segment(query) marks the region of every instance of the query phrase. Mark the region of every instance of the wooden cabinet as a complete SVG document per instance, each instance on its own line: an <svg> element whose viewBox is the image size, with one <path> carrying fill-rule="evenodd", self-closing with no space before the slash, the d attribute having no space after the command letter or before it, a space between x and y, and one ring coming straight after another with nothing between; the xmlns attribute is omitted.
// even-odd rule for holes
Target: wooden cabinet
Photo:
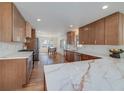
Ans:
<svg viewBox="0 0 124 93"><path fill-rule="evenodd" d="M91 60L96 59L100 59L100 57L93 56L84 54L82 54L80 55L80 59L81 61L86 60Z"/></svg>
<svg viewBox="0 0 124 93"><path fill-rule="evenodd" d="M12 41L12 13L13 15L12 7L12 3L0 3L0 19L1 17L0 24L0 30L1 36L0 41L6 41L4 42Z"/></svg>
<svg viewBox="0 0 124 93"><path fill-rule="evenodd" d="M26 60L24 59L5 59L7 60L3 59L3 61L1 58L0 63L0 90L4 90L4 91L17 89L22 88L22 85L25 84L26 84Z"/></svg>
<svg viewBox="0 0 124 93"><path fill-rule="evenodd" d="M96 44L97 45L102 45L103 44L104 46L104 36L105 38L104 31L104 19L100 19L102 20L99 20L90 24L83 27L79 28L79 38L80 44L87 44L92 45L90 44L94 45Z"/></svg>
<svg viewBox="0 0 124 93"><path fill-rule="evenodd" d="M70 62L74 62L74 53L70 51L65 51L66 53L65 52L65 57L66 61Z"/></svg>
<svg viewBox="0 0 124 93"><path fill-rule="evenodd" d="M96 21L85 26L79 28L79 43L82 44L86 44L101 45L115 45L124 44L124 33L123 35L124 31L124 14L120 13L115 13L111 15Z"/></svg>
<svg viewBox="0 0 124 93"><path fill-rule="evenodd" d="M23 86L24 85L28 83L29 83L30 75L31 77L32 68L32 64L33 64L32 60L32 56L32 55L28 57L30 58L18 59L1 59L0 62L0 90L10 90L21 89Z"/></svg>
<svg viewBox="0 0 124 93"><path fill-rule="evenodd" d="M0 41L2 41L2 21L0 21ZM2 20L2 16L1 13L2 15L1 5L0 3L0 20Z"/></svg>
<svg viewBox="0 0 124 93"><path fill-rule="evenodd" d="M13 3L0 3L0 13L1 11L0 16L0 20L1 18L0 23L0 32L1 36L0 41L9 42L14 41L18 41L22 42L25 36L25 21L17 9Z"/></svg>
<svg viewBox="0 0 124 93"><path fill-rule="evenodd" d="M36 37L36 30L34 29L32 29L31 36L32 39L35 39Z"/></svg>
<svg viewBox="0 0 124 93"><path fill-rule="evenodd" d="M30 37L31 39L31 34L32 28L31 24L28 22L26 22L26 37Z"/></svg>
<svg viewBox="0 0 124 93"><path fill-rule="evenodd" d="M88 44L90 45L95 44L95 24L93 23L89 25L89 28L88 33L89 31L88 35L88 39L86 39L90 41L88 41L89 43Z"/></svg>
<svg viewBox="0 0 124 93"><path fill-rule="evenodd" d="M79 43L82 44L89 44L89 28L90 30L89 25L79 28Z"/></svg>
<svg viewBox="0 0 124 93"><path fill-rule="evenodd" d="M100 59L100 57L93 56L91 55L83 54L71 51L67 50L63 51L66 53L64 53L65 55L65 59L68 63L69 62L82 61L87 60Z"/></svg>
<svg viewBox="0 0 124 93"><path fill-rule="evenodd" d="M26 29L26 23L24 19L18 10L15 6L14 4L13 6L13 41L22 41L23 42L25 38L25 34L26 32L25 33Z"/></svg>
<svg viewBox="0 0 124 93"><path fill-rule="evenodd" d="M99 20L94 23L95 25L94 24L95 37L94 44L99 45L104 45L105 43L105 36L104 23L104 19L100 19L102 20Z"/></svg>
<svg viewBox="0 0 124 93"><path fill-rule="evenodd" d="M71 31L69 32L67 32L67 43L70 44L74 44L75 40L75 32Z"/></svg>
<svg viewBox="0 0 124 93"><path fill-rule="evenodd" d="M124 44L123 41L124 43L123 39L123 35L124 37L123 32L124 19L124 15L121 13L116 13L114 14L109 16L105 18L105 44L109 45L113 45Z"/></svg>

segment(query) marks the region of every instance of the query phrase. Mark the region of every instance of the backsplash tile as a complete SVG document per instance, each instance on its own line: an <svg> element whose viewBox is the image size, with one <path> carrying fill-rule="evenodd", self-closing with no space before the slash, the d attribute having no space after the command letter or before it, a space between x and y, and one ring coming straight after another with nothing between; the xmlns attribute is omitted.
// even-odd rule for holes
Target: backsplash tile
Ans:
<svg viewBox="0 0 124 93"><path fill-rule="evenodd" d="M0 57L8 55L17 51L23 48L23 44L22 43L10 42L0 42Z"/></svg>
<svg viewBox="0 0 124 93"><path fill-rule="evenodd" d="M79 51L83 53L83 51L87 51L93 53L95 53L101 55L109 55L110 53L109 54L109 49L115 48L119 48L124 50L124 45L80 45L82 46L78 47L78 51ZM66 48L74 50L75 48L75 46L73 45L68 45L68 47Z"/></svg>
<svg viewBox="0 0 124 93"><path fill-rule="evenodd" d="M82 51L88 51L94 53L96 53L102 55L109 55L109 49L115 48L119 48L124 49L124 45L83 45L82 47L77 50L84 52Z"/></svg>

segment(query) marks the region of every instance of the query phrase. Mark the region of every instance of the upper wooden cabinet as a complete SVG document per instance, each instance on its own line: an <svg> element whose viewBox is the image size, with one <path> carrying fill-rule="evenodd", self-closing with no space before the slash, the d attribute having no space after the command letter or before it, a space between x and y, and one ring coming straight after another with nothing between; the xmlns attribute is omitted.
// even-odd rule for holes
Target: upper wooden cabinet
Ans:
<svg viewBox="0 0 124 93"><path fill-rule="evenodd" d="M1 33L0 41L7 42L17 41L22 42L24 37L25 37L25 21L17 9L13 3L0 3L0 20L1 18L0 23L0 35Z"/></svg>
<svg viewBox="0 0 124 93"><path fill-rule="evenodd" d="M124 26L124 16L123 14L118 12L106 17L94 22L87 25L79 28L79 40L80 42L78 43L83 44L91 44L95 45L93 44L100 45L113 45L124 44L124 37L123 32L124 28L123 30ZM85 43L88 42L90 43Z"/></svg>
<svg viewBox="0 0 124 93"><path fill-rule="evenodd" d="M79 40L80 44L89 44L89 33L90 29L89 25L87 25L85 26L80 28L79 31Z"/></svg>
<svg viewBox="0 0 124 93"><path fill-rule="evenodd" d="M89 25L88 37L87 41L90 43L87 44L95 44L95 24L93 23ZM90 41L88 41L88 40L89 40Z"/></svg>
<svg viewBox="0 0 124 93"><path fill-rule="evenodd" d="M26 37L30 37L31 39L31 34L32 28L31 24L28 22L26 22Z"/></svg>
<svg viewBox="0 0 124 93"><path fill-rule="evenodd" d="M36 37L36 30L34 29L32 29L31 35L32 39L35 39Z"/></svg>
<svg viewBox="0 0 124 93"><path fill-rule="evenodd" d="M20 13L15 6L14 4L13 7L13 41L24 41L25 39L26 27L26 23L24 19L21 15Z"/></svg>
<svg viewBox="0 0 124 93"><path fill-rule="evenodd" d="M105 43L105 34L104 29L105 31L104 27L105 27L104 23L104 19L102 19L97 21L94 23L94 25L95 37L94 44L99 45L104 45Z"/></svg>
<svg viewBox="0 0 124 93"><path fill-rule="evenodd" d="M0 41L12 41L12 28L13 30L12 25L13 27L12 22L12 17L13 13L12 8L12 3L0 3L0 32L1 36Z"/></svg>
<svg viewBox="0 0 124 93"><path fill-rule="evenodd" d="M124 15L121 13L114 13L114 14L109 16L105 18L105 44L109 45L113 45L124 44L123 41L124 43L123 35L124 37L123 32L124 28L123 30L124 20Z"/></svg>
<svg viewBox="0 0 124 93"><path fill-rule="evenodd" d="M75 32L71 31L69 32L67 32L67 43L70 44L74 44L75 40Z"/></svg>

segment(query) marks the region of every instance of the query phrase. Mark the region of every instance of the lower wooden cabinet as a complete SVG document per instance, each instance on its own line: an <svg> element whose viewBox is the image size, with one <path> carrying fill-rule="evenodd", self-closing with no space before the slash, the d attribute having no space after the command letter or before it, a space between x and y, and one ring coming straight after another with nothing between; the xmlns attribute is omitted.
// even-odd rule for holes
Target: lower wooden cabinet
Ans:
<svg viewBox="0 0 124 93"><path fill-rule="evenodd" d="M69 62L73 62L74 60L74 53L70 51L65 51L65 59Z"/></svg>
<svg viewBox="0 0 124 93"><path fill-rule="evenodd" d="M33 63L32 60L32 56L30 56L30 57L26 59L27 58L23 59L0 59L0 91L3 90L12 90L19 89L23 87L23 85L27 84L29 82L32 70Z"/></svg>
<svg viewBox="0 0 124 93"><path fill-rule="evenodd" d="M99 59L100 57L93 56L79 53L67 50L63 51L66 53L64 53L65 55L65 60L68 62L83 61L86 60Z"/></svg>

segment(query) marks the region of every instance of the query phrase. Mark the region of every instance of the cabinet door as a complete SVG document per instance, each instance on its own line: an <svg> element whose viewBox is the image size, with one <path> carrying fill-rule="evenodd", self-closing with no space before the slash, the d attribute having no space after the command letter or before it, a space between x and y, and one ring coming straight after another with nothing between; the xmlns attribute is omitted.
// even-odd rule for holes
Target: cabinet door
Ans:
<svg viewBox="0 0 124 93"><path fill-rule="evenodd" d="M84 60L88 60L89 58L89 56L84 54L81 54L81 60L83 61Z"/></svg>
<svg viewBox="0 0 124 93"><path fill-rule="evenodd" d="M74 32L70 31L72 32L67 32L67 43L70 44L74 44L75 38L75 32Z"/></svg>
<svg viewBox="0 0 124 93"><path fill-rule="evenodd" d="M2 26L1 21L2 23L1 19L2 21L2 14L1 10L2 12L1 7L1 3L0 6L0 41L2 41Z"/></svg>
<svg viewBox="0 0 124 93"><path fill-rule="evenodd" d="M82 44L89 44L89 26L85 26L79 29L79 43Z"/></svg>
<svg viewBox="0 0 124 93"><path fill-rule="evenodd" d="M35 39L36 37L36 30L34 29L32 29L31 34L32 39Z"/></svg>
<svg viewBox="0 0 124 93"><path fill-rule="evenodd" d="M105 37L104 24L104 19L100 19L102 20L97 21L93 24L95 24L95 44L100 45L104 45L105 43Z"/></svg>
<svg viewBox="0 0 124 93"><path fill-rule="evenodd" d="M116 13L114 14L109 16L105 18L105 44L110 45L117 45L118 43L118 37L119 35L118 36L119 32L118 34L119 28L118 30L119 26L118 28L119 24L118 20L119 18L118 13Z"/></svg>
<svg viewBox="0 0 124 93"><path fill-rule="evenodd" d="M20 13L14 5L13 6L13 41L16 41L23 42L25 38L25 32L26 28L24 27L26 27L26 23L24 19Z"/></svg>
<svg viewBox="0 0 124 93"><path fill-rule="evenodd" d="M1 21L0 19L1 23L0 21L0 28L1 26L0 30L1 36L0 40L6 42L11 42L12 40L12 4L10 3L0 3L0 15Z"/></svg>
<svg viewBox="0 0 124 93"><path fill-rule="evenodd" d="M93 23L91 23L89 29L89 43L90 45L94 45L95 43L95 24Z"/></svg>
<svg viewBox="0 0 124 93"><path fill-rule="evenodd" d="M32 28L30 23L26 22L26 37L30 37L31 39L31 34Z"/></svg>

